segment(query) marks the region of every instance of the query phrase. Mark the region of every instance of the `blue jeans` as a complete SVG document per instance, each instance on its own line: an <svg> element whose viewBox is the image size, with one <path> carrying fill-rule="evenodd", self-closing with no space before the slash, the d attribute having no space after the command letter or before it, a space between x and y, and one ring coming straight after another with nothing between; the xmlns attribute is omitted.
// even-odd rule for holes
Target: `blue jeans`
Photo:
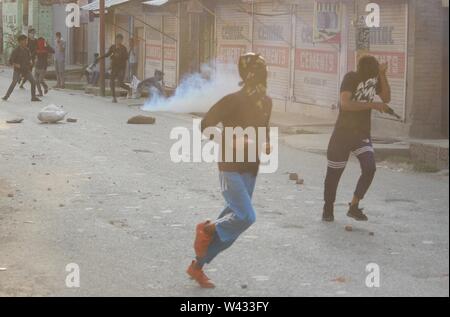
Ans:
<svg viewBox="0 0 450 317"><path fill-rule="evenodd" d="M231 246L241 234L249 228L256 221L256 214L251 201L255 186L256 180L256 176L250 173L245 173L241 174L236 172L220 172L220 178L222 194L226 202L226 206L218 218L215 223L216 227L216 231L212 241L208 248L206 256L197 260L198 265L202 266L207 263L210 263L217 255Z"/></svg>

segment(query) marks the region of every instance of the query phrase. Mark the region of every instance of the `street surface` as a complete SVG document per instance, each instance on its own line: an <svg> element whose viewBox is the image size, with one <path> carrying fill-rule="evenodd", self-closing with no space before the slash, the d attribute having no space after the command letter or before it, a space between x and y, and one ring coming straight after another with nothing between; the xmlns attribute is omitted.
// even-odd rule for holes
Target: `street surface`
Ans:
<svg viewBox="0 0 450 317"><path fill-rule="evenodd" d="M192 116L169 113L149 114L156 117L156 125L127 125L130 116L144 113L123 98L113 105L110 98L92 97L81 92L51 90L42 103L30 103L28 84L26 92L17 88L8 102L0 101L0 269L0 296L271 296L449 296L449 176L434 174L423 174L379 168L374 184L363 205L370 221L366 223L357 223L346 217L347 205L359 175L359 165L354 159L350 162L342 180L336 208L336 222L328 225L321 222L323 182L326 170L326 156L301 151L280 144L280 166L277 173L259 176L254 201L258 221L230 248L205 269L217 286L215 290L201 290L184 273L192 258L195 225L207 218L216 218L223 206L216 164L175 164L170 161L169 151L174 141L169 139L170 130L178 125L192 129ZM64 106L70 117L78 119L78 123L40 124L36 117L39 110L50 103ZM367 288L366 283L366 266L369 262L379 264L382 282L379 288ZM66 288L66 266L69 262L79 264L81 283L79 288ZM298 172L306 184L301 186L289 181L287 172ZM9 83L8 70L0 73L0 90L4 93ZM6 119L25 118L22 124L5 124ZM345 230L345 225L353 225L352 233Z"/></svg>

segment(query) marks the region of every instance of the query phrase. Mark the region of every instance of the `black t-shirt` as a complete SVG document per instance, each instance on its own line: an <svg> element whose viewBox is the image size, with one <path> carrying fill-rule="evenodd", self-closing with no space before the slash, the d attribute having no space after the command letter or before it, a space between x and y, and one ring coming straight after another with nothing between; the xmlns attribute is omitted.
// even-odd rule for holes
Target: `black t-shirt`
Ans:
<svg viewBox="0 0 450 317"><path fill-rule="evenodd" d="M19 46L19 47L15 48L12 53L10 57L9 62L11 65L14 64L19 64L21 68L15 68L15 69L23 74L24 74L28 73L31 69L31 57L30 52L28 48L23 48Z"/></svg>
<svg viewBox="0 0 450 317"><path fill-rule="evenodd" d="M344 111L341 107L335 129L337 131L346 133L350 135L365 138L369 138L371 134L371 110L361 111ZM351 72L346 74L341 85L340 92L349 92L352 94L351 101L364 102L373 102L376 95L379 94L380 90L378 78L372 78L365 80L360 78L356 72Z"/></svg>
<svg viewBox="0 0 450 317"><path fill-rule="evenodd" d="M269 125L272 109L272 100L267 95L259 106L251 97L246 95L242 90L226 96L212 107L205 116L201 124L202 131L209 127L213 127L221 123L225 132L225 128L236 128L240 127L244 130L249 127L256 129L256 140L253 142L258 142L258 127L266 127L266 141L270 143L269 136ZM248 147L245 148L245 153L244 162L236 162L236 154L234 151L234 161L230 162L225 162L225 154L227 146L225 143L225 133L222 134L222 162L219 162L219 170L223 171L245 173L247 172L255 175L258 173L260 162L257 154L255 162L249 161L248 156Z"/></svg>
<svg viewBox="0 0 450 317"><path fill-rule="evenodd" d="M36 57L37 45L37 39L28 39L28 42L27 46L30 52L31 58L34 61Z"/></svg>
<svg viewBox="0 0 450 317"><path fill-rule="evenodd" d="M111 65L112 69L125 69L128 58L128 52L125 46L124 45L120 45L117 47L116 45L112 45L108 51L108 52L105 57L110 57L111 59Z"/></svg>

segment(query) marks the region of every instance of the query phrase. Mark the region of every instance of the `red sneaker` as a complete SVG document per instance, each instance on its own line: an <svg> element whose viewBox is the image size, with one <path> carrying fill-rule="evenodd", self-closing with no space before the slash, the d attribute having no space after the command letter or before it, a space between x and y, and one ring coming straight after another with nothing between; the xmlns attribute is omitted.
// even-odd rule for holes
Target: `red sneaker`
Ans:
<svg viewBox="0 0 450 317"><path fill-rule="evenodd" d="M196 228L196 235L194 243L194 247L196 255L199 258L203 258L206 254L208 247L211 242L213 237L204 230L207 225L210 224L210 221L206 221L206 222L198 224Z"/></svg>
<svg viewBox="0 0 450 317"><path fill-rule="evenodd" d="M203 270L199 268L195 265L196 263L197 262L193 261L192 262L188 269L187 270L187 274L198 283L201 288L215 288L215 286L213 282L209 279L203 271Z"/></svg>

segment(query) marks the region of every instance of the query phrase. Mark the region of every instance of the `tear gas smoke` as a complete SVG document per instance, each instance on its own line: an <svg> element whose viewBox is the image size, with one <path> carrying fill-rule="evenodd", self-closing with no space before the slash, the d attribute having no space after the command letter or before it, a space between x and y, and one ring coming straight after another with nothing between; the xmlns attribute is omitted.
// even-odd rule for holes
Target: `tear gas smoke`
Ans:
<svg viewBox="0 0 450 317"><path fill-rule="evenodd" d="M150 111L154 112L158 111L183 113L200 112L206 112L217 102L226 95L235 92L239 89L239 78L236 65L231 65L225 67L221 65L220 70L215 71L208 65L202 65L200 73L191 74L185 77L177 88L173 96L166 98L155 93L151 93L151 97L147 100L142 109L145 111Z"/></svg>

